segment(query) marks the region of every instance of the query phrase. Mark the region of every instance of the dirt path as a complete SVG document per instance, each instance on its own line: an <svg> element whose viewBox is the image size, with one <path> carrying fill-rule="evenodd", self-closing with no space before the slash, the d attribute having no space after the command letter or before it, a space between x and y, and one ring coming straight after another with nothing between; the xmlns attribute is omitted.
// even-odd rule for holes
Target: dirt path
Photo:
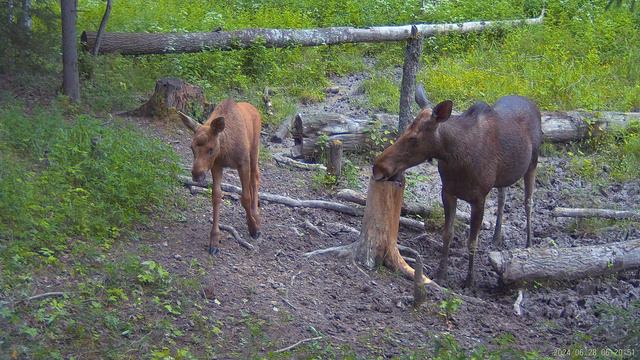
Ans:
<svg viewBox="0 0 640 360"><path fill-rule="evenodd" d="M452 334L463 347L496 346L496 339L511 338L516 347L550 354L575 342L579 331L592 335L585 345L602 346L607 336L598 332L601 326L598 309L604 304L624 306L640 298L640 281L637 273L625 273L607 278L555 283L533 283L524 288L523 317L514 316L511 309L518 289L499 287L486 255L491 248L491 230L482 231L479 245L477 274L478 289L473 292L461 288L467 265L464 226L458 229L452 245L448 286L457 292L486 300L486 306L463 303L448 322L439 313L438 304L416 311L400 300L411 295L411 283L400 276L381 269L374 272L362 272L353 264L330 258L308 260L301 255L306 251L349 243L353 235L335 230L330 223L339 223L360 228L358 218L327 211L289 208L278 204L261 202L263 230L254 253L241 247L230 237L223 241L220 255L212 257L206 251L210 226L211 199L204 195L193 196L185 188L178 194L189 203L180 221L158 222L152 231L144 234L142 242L152 248L150 256L178 277L194 277L194 265L201 269L194 295L209 305L201 311L222 330L217 351L224 358L241 358L282 348L303 339L322 336L324 344L347 344L360 355L378 355L389 357L421 349L431 349L435 341L446 333ZM551 218L550 211L554 206L593 205L616 208L635 207L640 201L640 181L598 189L568 176L565 159L542 158L535 199L534 233L536 246L572 246L605 243L640 236L638 225L633 223L627 228L613 227L594 234L576 231L576 221ZM311 172L282 167L261 159L262 191L304 199L331 199L333 195L311 189ZM504 228L505 246L524 247L523 190L521 182L508 191ZM440 185L435 166L423 164L412 171L415 181L406 194L424 202L438 204ZM173 125L146 123L143 127L174 146L187 170L191 163L190 134ZM440 250L430 243L440 243L439 232L428 233L431 242L408 243L418 233L402 230L399 243L416 248L423 254L427 268L435 270ZM341 90L328 98L326 109L367 115L341 95L355 91L362 76L354 75L353 79L338 84ZM220 222L234 226L248 240L243 210L237 200L224 200ZM487 203L486 218L491 220L496 207L493 193ZM225 169L225 182L240 185L236 173ZM305 226L306 219L320 228L324 234L314 233ZM363 168L362 183L366 183L368 169ZM196 327L188 325L185 331L198 331Z"/></svg>

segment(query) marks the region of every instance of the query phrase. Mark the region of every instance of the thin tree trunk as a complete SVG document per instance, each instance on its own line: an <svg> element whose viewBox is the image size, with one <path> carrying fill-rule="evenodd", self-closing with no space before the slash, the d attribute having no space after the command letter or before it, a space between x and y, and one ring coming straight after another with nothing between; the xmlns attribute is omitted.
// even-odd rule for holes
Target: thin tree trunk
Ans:
<svg viewBox="0 0 640 360"><path fill-rule="evenodd" d="M107 24L110 15L112 4L112 0L107 0L105 12L103 16L97 33L94 47L92 53L95 57L99 52L102 40Z"/></svg>
<svg viewBox="0 0 640 360"><path fill-rule="evenodd" d="M30 32L31 32L32 28L31 6L31 0L22 0L22 13L21 17L20 24L25 31Z"/></svg>
<svg viewBox="0 0 640 360"><path fill-rule="evenodd" d="M61 0L62 39L63 44L63 92L74 102L80 102L80 90L78 66L78 57L76 39L77 0Z"/></svg>
<svg viewBox="0 0 640 360"><path fill-rule="evenodd" d="M416 26L412 26L411 36L407 41L406 45L400 96L399 111L398 134L402 134L408 123L409 124L414 114L412 105L414 96L416 89L416 76L420 67L420 61L423 45L423 37L419 34Z"/></svg>
<svg viewBox="0 0 640 360"><path fill-rule="evenodd" d="M519 249L497 252L489 252L489 258L492 266L505 282L529 281L534 280L564 280L604 275L640 267L640 239L602 245L587 246L568 248L535 248Z"/></svg>
<svg viewBox="0 0 640 360"><path fill-rule="evenodd" d="M249 48L259 40L267 47L313 46L341 44L348 43L401 41L410 38L412 25L403 26L389 26L362 28L340 27L313 29L248 29L233 31L223 31L204 33L105 33L99 53L119 53L125 55L184 53L218 50L228 50ZM480 31L496 25L505 27L529 24L542 24L544 13L539 18L499 21L479 21L462 23L440 24L421 24L415 25L422 35L429 35L454 32L467 32ZM82 42L86 50L94 49L96 41L96 33L84 31L82 35Z"/></svg>
<svg viewBox="0 0 640 360"><path fill-rule="evenodd" d="M9 26L13 25L15 19L14 14L14 4L13 0L8 0L7 6L8 12L8 18L7 16L8 24Z"/></svg>

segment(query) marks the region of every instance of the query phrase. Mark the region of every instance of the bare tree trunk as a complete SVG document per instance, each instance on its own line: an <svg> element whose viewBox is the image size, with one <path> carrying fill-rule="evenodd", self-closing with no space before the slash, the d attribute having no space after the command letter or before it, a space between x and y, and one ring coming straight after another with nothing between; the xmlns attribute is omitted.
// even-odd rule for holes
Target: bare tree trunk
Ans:
<svg viewBox="0 0 640 360"><path fill-rule="evenodd" d="M106 33L99 53L120 53L124 55L183 53L217 50L228 50L250 48L258 39L267 47L313 46L341 44L347 43L401 41L410 38L412 25L360 28L340 27L313 29L248 29L233 31L223 31L204 33ZM495 25L506 27L528 24L542 24L544 13L540 17L527 19L500 21L479 21L462 23L440 24L421 24L415 25L420 33L426 36L439 33L480 31ZM96 39L96 33L84 31L81 38L85 49L90 50L94 48Z"/></svg>
<svg viewBox="0 0 640 360"><path fill-rule="evenodd" d="M640 238L623 242L601 245L566 248L535 248L519 249L497 252L489 252L489 258L492 266L505 282L511 282L537 280L543 279L548 280L563 280L598 276L636 268L640 267Z"/></svg>
<svg viewBox="0 0 640 360"><path fill-rule="evenodd" d="M30 33L32 29L31 5L31 0L22 0L22 11L20 23L21 26L25 31Z"/></svg>
<svg viewBox="0 0 640 360"><path fill-rule="evenodd" d="M14 14L14 4L13 0L8 0L7 7L8 18L7 16L8 24L9 26L13 25L15 19Z"/></svg>
<svg viewBox="0 0 640 360"><path fill-rule="evenodd" d="M76 39L77 0L61 0L62 39L63 45L63 92L74 102L80 102L80 88L78 66L78 57Z"/></svg>
<svg viewBox="0 0 640 360"><path fill-rule="evenodd" d="M198 86L190 84L178 78L163 78L156 81L154 92L147 102L137 109L124 113L127 115L152 117L159 119L170 119L175 116L178 122L176 110L185 113L199 121L204 121L210 114L213 110L213 106L206 102L203 89Z"/></svg>
<svg viewBox="0 0 640 360"><path fill-rule="evenodd" d="M400 96L399 111L398 134L402 134L408 123L409 124L414 114L412 105L416 87L416 76L420 67L420 58L422 53L423 41L423 37L419 34L416 25L411 28L411 36L407 41L406 45Z"/></svg>
<svg viewBox="0 0 640 360"><path fill-rule="evenodd" d="M342 173L342 166L343 148L341 140L333 140L328 143L327 149L327 163L326 165L328 173L335 176L336 178L340 178Z"/></svg>
<svg viewBox="0 0 640 360"><path fill-rule="evenodd" d="M97 33L94 47L92 53L95 57L99 52L102 40L107 24L110 14L112 6L112 0L107 0L105 12L103 16Z"/></svg>

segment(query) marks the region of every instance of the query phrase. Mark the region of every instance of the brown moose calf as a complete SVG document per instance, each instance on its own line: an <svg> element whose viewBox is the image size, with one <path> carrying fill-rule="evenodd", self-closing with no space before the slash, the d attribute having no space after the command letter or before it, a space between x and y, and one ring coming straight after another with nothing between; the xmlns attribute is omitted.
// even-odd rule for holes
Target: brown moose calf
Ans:
<svg viewBox="0 0 640 360"><path fill-rule="evenodd" d="M501 224L505 198L505 189L524 176L527 247L531 245L532 232L531 225L532 200L539 149L542 137L540 112L535 104L527 98L516 96L501 97L493 106L478 102L460 116L451 116L453 103L449 100L439 103L433 109L429 108L422 86L418 86L416 93L416 102L423 108L413 122L395 142L376 158L373 168L374 180L385 180L393 177L411 167L434 158L438 160L438 168L442 183L442 200L445 216L442 255L436 278L440 281L446 279L449 247L453 234L457 198L467 201L471 206L470 234L468 239L469 263L466 286L474 286L473 267L478 235L482 223L486 196L492 188L498 188L498 205L496 226L493 239L497 246L502 246Z"/></svg>
<svg viewBox="0 0 640 360"><path fill-rule="evenodd" d="M194 132L191 148L194 156L192 171L193 181L201 184L205 182L207 171L211 171L213 182L212 200L213 208L213 225L210 233L209 254L215 254L219 252L219 215L222 198L221 184L223 168L232 168L238 170L242 188L241 202L246 212L246 219L250 235L255 239L260 236L260 219L258 205L258 192L260 177L258 164L261 124L261 118L257 109L248 103L237 103L231 99L226 99L216 107L206 122L201 125L186 115L179 112L180 117L185 125Z"/></svg>

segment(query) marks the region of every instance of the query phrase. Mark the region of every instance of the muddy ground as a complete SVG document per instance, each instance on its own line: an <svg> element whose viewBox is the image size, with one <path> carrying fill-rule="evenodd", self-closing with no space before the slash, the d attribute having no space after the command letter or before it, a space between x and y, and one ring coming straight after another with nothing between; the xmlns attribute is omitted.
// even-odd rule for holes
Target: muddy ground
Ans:
<svg viewBox="0 0 640 360"><path fill-rule="evenodd" d="M219 358L242 358L254 351L265 353L317 335L336 346L347 344L360 355L391 357L423 348L431 349L435 340L450 332L465 349L496 346L498 339L513 336L514 346L552 356L580 340L584 347L602 348L620 333L621 329L611 330L603 320L601 306L605 304L627 307L632 301L640 299L640 278L638 272L628 272L613 276L562 282L540 282L508 287L499 285L497 274L491 269L487 255L493 248L491 241L492 230L483 230L480 235L476 269L477 289L469 290L461 287L467 271L466 226L458 225L450 256L448 287L455 292L483 300L484 304L463 303L448 321L439 312L440 299L430 299L425 307L416 311L402 298L411 296L412 282L386 270L362 271L349 261L325 257L308 259L302 256L307 251L349 243L355 240L353 234L336 230L334 222L360 229L360 218L324 210L292 208L262 201L262 236L255 244L258 251L248 251L228 236L222 243L221 254L211 257L206 250L210 228L211 201L205 194L193 195L185 188L178 194L189 202L181 221L161 221L141 235L141 242L154 249L149 257L159 262L175 276L191 277L193 259L208 267L201 286L210 306L202 311L224 329L225 348ZM632 222L591 232L575 220L551 217L551 210L557 206L594 206L619 209L637 208L640 198L640 181L602 186L593 186L574 177L567 171L568 159L561 157L543 157L540 162L534 205L534 245L540 247L593 245L640 237L640 227ZM312 189L312 172L277 165L263 156L260 163L262 174L261 191L303 199L335 200L333 190ZM358 83L365 75L356 74L333 81L337 86L323 104L301 105L300 111L337 111L356 116L372 115L360 107ZM506 248L525 247L523 186L521 181L508 190L503 230ZM191 165L190 134L176 125L132 118L144 129L174 146L186 170ZM440 182L435 165L424 164L410 171L418 181L407 188L406 198L438 206ZM420 250L431 278L439 260L440 233L437 229L427 233L428 242L411 241L420 233L401 228L399 243ZM227 196L221 212L221 222L235 227L249 240L242 208L237 200ZM245 341L246 324L236 320L248 316L260 321L269 340L267 347L249 350ZM524 290L523 316L513 315L513 305L518 289ZM360 190L365 191L371 167L360 160ZM493 191L487 200L485 219L493 221L497 194ZM263 144L271 152L287 152L289 146L268 144L269 129L264 129ZM225 182L239 185L236 171L225 170ZM318 234L304 224L308 220L323 232ZM467 203L459 202L459 208L469 211Z"/></svg>

